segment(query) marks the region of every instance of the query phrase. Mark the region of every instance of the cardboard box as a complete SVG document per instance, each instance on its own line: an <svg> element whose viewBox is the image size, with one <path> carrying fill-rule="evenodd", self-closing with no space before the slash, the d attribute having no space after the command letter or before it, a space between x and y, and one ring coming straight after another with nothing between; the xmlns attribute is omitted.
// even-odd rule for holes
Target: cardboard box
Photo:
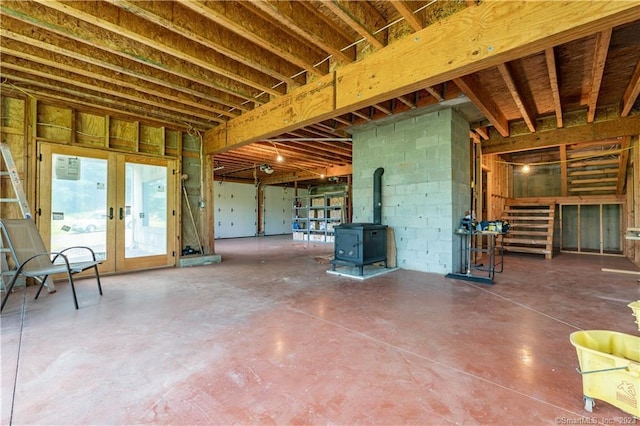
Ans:
<svg viewBox="0 0 640 426"><path fill-rule="evenodd" d="M307 239L306 238L307 234L303 232L294 232L293 235L293 240L299 241L303 241Z"/></svg>

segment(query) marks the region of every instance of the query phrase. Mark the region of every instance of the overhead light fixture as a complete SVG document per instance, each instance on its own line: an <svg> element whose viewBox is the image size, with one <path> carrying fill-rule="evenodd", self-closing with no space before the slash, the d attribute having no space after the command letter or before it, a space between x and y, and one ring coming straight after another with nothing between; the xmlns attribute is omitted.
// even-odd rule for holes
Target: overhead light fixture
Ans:
<svg viewBox="0 0 640 426"><path fill-rule="evenodd" d="M268 174L272 174L274 171L272 167L267 164L263 164L261 165L260 166L260 170L265 173Z"/></svg>
<svg viewBox="0 0 640 426"><path fill-rule="evenodd" d="M276 151L277 156L276 157L276 161L278 162L282 162L284 161L284 157L280 154L277 147L275 143L272 142L272 144L274 148Z"/></svg>
<svg viewBox="0 0 640 426"><path fill-rule="evenodd" d="M522 172L525 173L529 173L530 171L530 166L528 164L524 164L522 167Z"/></svg>

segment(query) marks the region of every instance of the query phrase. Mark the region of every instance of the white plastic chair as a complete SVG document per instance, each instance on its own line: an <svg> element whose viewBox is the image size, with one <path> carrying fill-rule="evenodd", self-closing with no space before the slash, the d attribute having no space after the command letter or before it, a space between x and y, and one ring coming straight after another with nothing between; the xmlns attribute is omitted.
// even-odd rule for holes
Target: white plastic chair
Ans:
<svg viewBox="0 0 640 426"><path fill-rule="evenodd" d="M15 271L8 285L5 289L6 293L0 307L0 311L3 309L19 275L33 278L41 284L34 298L37 299L43 287L48 276L53 274L66 273L71 287L76 309L79 308L73 279L73 275L91 268L94 269L100 295L102 295L102 289L97 265L102 262L96 259L95 253L91 248L83 246L70 247L58 252L48 252L34 222L30 219L0 219L0 229L5 245L8 249L15 264ZM90 260L78 262L69 262L68 255L69 250L84 250L90 256Z"/></svg>

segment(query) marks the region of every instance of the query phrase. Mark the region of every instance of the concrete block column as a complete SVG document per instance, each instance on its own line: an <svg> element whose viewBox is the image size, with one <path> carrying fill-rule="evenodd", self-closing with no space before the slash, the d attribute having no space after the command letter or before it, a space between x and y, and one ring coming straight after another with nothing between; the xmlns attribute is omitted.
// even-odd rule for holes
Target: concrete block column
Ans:
<svg viewBox="0 0 640 426"><path fill-rule="evenodd" d="M459 271L461 258L460 242L453 232L470 206L470 156L469 123L452 108L408 118L396 122L368 128L353 129L353 222L373 222L373 173L379 167L386 169L382 178L382 223L394 228L396 241L398 266L405 269L446 274Z"/></svg>

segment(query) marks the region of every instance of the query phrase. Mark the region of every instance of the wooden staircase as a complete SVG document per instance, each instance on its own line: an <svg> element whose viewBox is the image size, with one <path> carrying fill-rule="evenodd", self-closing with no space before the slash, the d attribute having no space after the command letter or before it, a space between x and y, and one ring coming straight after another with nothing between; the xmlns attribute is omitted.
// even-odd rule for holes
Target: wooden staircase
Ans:
<svg viewBox="0 0 640 426"><path fill-rule="evenodd" d="M507 204L503 213L503 220L508 221L510 225L509 232L504 237L504 251L538 254L543 254L546 259L551 259L553 254L553 240L554 226L555 204L544 205L538 204Z"/></svg>

